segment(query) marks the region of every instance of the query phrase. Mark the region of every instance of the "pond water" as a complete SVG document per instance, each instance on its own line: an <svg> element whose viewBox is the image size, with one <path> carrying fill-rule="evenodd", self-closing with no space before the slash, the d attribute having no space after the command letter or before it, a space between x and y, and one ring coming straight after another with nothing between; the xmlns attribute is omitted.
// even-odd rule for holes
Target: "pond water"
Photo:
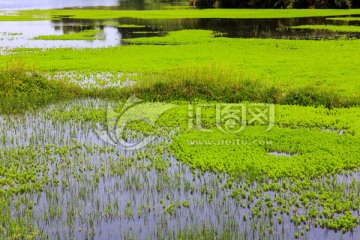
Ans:
<svg viewBox="0 0 360 240"><path fill-rule="evenodd" d="M16 10L40 9L51 9L60 8L79 7L102 6L119 6L121 1L115 0L24 0L2 0L0 3L0 9L9 11Z"/></svg>
<svg viewBox="0 0 360 240"><path fill-rule="evenodd" d="M42 21L38 22L21 22L19 28L19 22L4 22L0 23L3 34L0 34L0 47L9 48L9 49L18 48L57 48L61 47L66 48L93 48L117 46L121 43L121 34L115 27L101 27L102 32L101 36L104 40L85 41L87 40L32 40L36 37L42 35L62 35L66 30L67 26L57 24L50 21ZM97 29L100 27L72 26L72 32L88 30L89 28L93 29Z"/></svg>
<svg viewBox="0 0 360 240"><path fill-rule="evenodd" d="M211 231L213 235L224 233L238 233L238 239L293 239L296 232L305 231L304 236L300 239L358 239L360 232L359 225L351 232L334 231L322 228L312 222L296 225L291 222L291 217L300 214L304 214L309 210L302 206L298 207L297 212L283 213L279 210L269 215L270 210L279 207L274 198L293 199L299 200L300 195L290 190L279 192L269 190L261 192L257 187L257 183L234 182L231 186L227 186L228 175L223 173L205 172L194 170L179 161L165 151L158 150L158 144L142 151L125 151L109 145L100 140L96 134L94 124L77 120L75 116L83 109L83 115L88 114L91 109L106 108L107 102L88 99L67 103L59 103L34 112L28 112L22 115L0 116L0 158L9 169L15 164L21 164L26 161L30 168L29 174L36 173L36 179L48 178L40 192L29 192L15 195L7 200L2 213L4 218L20 218L24 223L40 232L39 238L60 239L157 239L173 239L186 232ZM279 19L157 19L149 20L125 18L114 20L119 26L100 21L70 19L66 18L56 21L20 22L0 22L0 47L10 49L22 47L33 48L92 48L118 46L124 43L122 39L153 36L163 36L172 31L187 29L203 29L217 32L219 36L239 38L329 39L338 38L360 38L359 33L348 33L292 29L288 27L301 25L348 24L344 22L329 22L323 17L309 18ZM105 6L117 8L122 6L122 1L82 1L78 0L66 1L45 0L33 1L6 0L0 2L0 9L9 10L43 8L84 7ZM32 40L38 35L59 35L92 29L101 30L104 40L86 41L57 41ZM360 173L355 171L350 174L330 175L318 182L330 191L335 186L341 189L346 197L353 195L350 185L353 180L359 181ZM101 79L109 78L109 86L121 86L124 82L110 82L114 79L124 78L125 83L136 76L108 75L99 75ZM84 86L92 85L96 76L84 77ZM231 197L234 190L241 190L245 197L238 199ZM262 207L260 212L253 216L253 211L260 202ZM286 153L272 152L273 155L292 158ZM121 24L136 24L144 27L121 27ZM32 186L33 182L22 179L25 183L25 187ZM272 207L266 207L269 201L263 196L269 196ZM1 190L6 190L11 187L6 184L1 186ZM359 211L351 211L355 216L359 217ZM310 227L309 231L304 230L306 226ZM355 191L359 192L359 185Z"/></svg>
<svg viewBox="0 0 360 240"><path fill-rule="evenodd" d="M300 197L294 192L289 191L282 192L267 190L259 192L257 183L248 184L244 181L234 182L230 187L227 183L228 176L223 173L204 172L190 168L159 148L163 143L136 151L125 151L101 141L97 135L93 124L66 118L67 113L79 111L89 112L93 109L105 109L108 102L88 99L53 105L47 107L40 111L20 115L0 116L0 157L6 165L19 164L23 156L35 156L26 160L30 168L34 168L38 178L49 178L42 191L14 195L3 211L3 216L21 216L24 223L39 230L40 234L39 238L60 239L147 239L175 239L185 231L192 232L210 231L213 236L222 233L237 234L238 239L293 239L294 234L305 229L305 224L294 226L290 219L295 215L305 213L309 210L299 206L296 213L280 213L279 209L270 214L266 211L279 207L274 198L291 199ZM306 224L310 228L301 239L358 239L360 228L356 228L353 233L344 233L323 229L311 222ZM349 186L353 179L360 179L359 171L350 174L345 174L325 177L321 182L325 188L333 188L327 181L335 182L337 186L344 186L344 191L352 195ZM261 212L255 215L251 214L259 203L263 206ZM244 196L230 197L234 190L240 190ZM273 202L273 207L269 207L265 195ZM33 204L29 211L29 204Z"/></svg>
<svg viewBox="0 0 360 240"><path fill-rule="evenodd" d="M360 38L360 33L356 32L333 32L324 30L292 29L293 26L308 25L322 25L326 24L345 25L360 25L360 22L330 21L323 17L292 18L284 19L149 19L151 20L128 18L112 19L113 24L109 25L106 20L98 20L70 19L65 17L60 20L54 21L16 22L0 22L0 52L7 52L3 49L24 48L57 48L61 47L70 48L92 48L117 46L123 44L122 39L157 36L165 36L168 32L189 29L197 29L210 30L214 32L216 36L222 36L234 38L254 38L299 39L326 39L349 38ZM158 9L167 5L149 5L143 1L93 0L84 1L80 0L63 1L48 0L34 1L6 0L0 2L0 10L10 11L2 14L13 14L11 11L23 9L43 9L84 7L88 8L143 9ZM42 35L60 35L68 33L74 33L92 29L102 30L102 40L87 41L75 40L55 40L34 40L35 37ZM118 24L133 24L142 26L144 27L127 27L115 26ZM173 3L173 5L183 5L187 2L181 1Z"/></svg>
<svg viewBox="0 0 360 240"><path fill-rule="evenodd" d="M293 26L306 25L322 25L326 24L349 25L349 22L341 21L329 21L324 17L311 17L307 18L275 19L151 19L151 20L127 18L115 19L110 22L105 20L89 20L64 18L60 20L54 21L16 22L0 22L0 47L5 48L17 48L21 47L34 48L56 48L60 47L85 48L92 48L117 46L123 44L122 39L157 36L165 36L168 32L189 29L199 29L210 30L214 32L216 36L222 36L234 38L265 38L288 39L326 39L349 38L360 38L360 32L334 32L323 30L295 29L289 28ZM101 30L102 40L87 41L77 40L67 41L61 40L34 40L35 36L46 35L60 35L68 33L74 33L91 29ZM360 22L351 22L352 25L359 25ZM134 27L130 26L122 27L125 24L128 25L139 25Z"/></svg>
<svg viewBox="0 0 360 240"><path fill-rule="evenodd" d="M136 10L151 9L159 9L163 8L168 5L186 5L188 1L174 1L170 4L160 4L155 1L146 2L142 0L2 0L0 3L0 10L12 11L17 10L43 9L49 9L72 8L100 8L115 9L132 9Z"/></svg>

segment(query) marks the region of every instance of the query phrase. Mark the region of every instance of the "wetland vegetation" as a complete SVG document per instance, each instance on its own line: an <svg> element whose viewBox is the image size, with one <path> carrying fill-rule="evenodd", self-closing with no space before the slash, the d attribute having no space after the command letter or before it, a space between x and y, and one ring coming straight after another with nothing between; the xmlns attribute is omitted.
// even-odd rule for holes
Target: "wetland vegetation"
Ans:
<svg viewBox="0 0 360 240"><path fill-rule="evenodd" d="M360 235L360 150L359 41L356 33L359 10L258 10L210 9L206 10L170 8L166 10L138 11L80 9L50 10L29 10L0 15L0 26L14 26L7 21L16 21L19 27L0 34L0 44L0 94L1 98L0 127L0 239L335 239L358 239ZM273 106L275 118L268 122L251 120L255 112L249 111L241 117L248 120L243 131L231 134L218 129L223 122L217 115L217 105L244 108L260 111L256 106ZM109 28L120 36L118 44L99 48L68 48L61 45L73 41L106 41ZM124 108L133 119L119 133L112 128L112 115L124 116ZM115 144L121 138L129 144L141 140L146 136L155 136L144 148L130 150ZM21 22L31 25L46 24L56 30L29 36ZM55 47L25 47L20 46L29 41L59 41ZM148 115L156 118L154 123L135 120ZM139 98L132 109L126 101L135 95ZM110 128L110 141L104 141L103 130ZM199 115L201 105L201 119L193 127L192 117ZM248 25L249 18L265 19ZM11 38L16 38L19 45L10 45ZM259 28L265 21L269 24L263 29Z"/></svg>

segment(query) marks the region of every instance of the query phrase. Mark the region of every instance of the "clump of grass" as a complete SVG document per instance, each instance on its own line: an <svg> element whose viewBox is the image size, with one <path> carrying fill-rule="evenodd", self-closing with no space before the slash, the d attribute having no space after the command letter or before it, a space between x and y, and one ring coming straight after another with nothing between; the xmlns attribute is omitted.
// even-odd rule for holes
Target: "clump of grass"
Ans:
<svg viewBox="0 0 360 240"><path fill-rule="evenodd" d="M5 67L0 70L0 96L3 98L19 97L40 96L56 96L60 97L71 96L76 96L82 93L81 89L75 85L66 82L58 81L51 81L46 79L35 71L34 68L27 70L25 63L22 59L18 59L11 62Z"/></svg>
<svg viewBox="0 0 360 240"><path fill-rule="evenodd" d="M283 101L284 104L294 105L313 106L324 106L328 108L341 107L347 107L359 105L359 98L353 98L342 96L335 90L330 88L320 87L322 88L311 85L307 85L309 86L300 87L292 89L287 92Z"/></svg>
<svg viewBox="0 0 360 240"><path fill-rule="evenodd" d="M0 70L0 97L10 99L12 98L21 99L27 98L26 102L30 102L35 98L47 99L45 102L51 99L67 99L73 97L91 97L113 99L125 99L134 94L141 99L151 101L213 101L233 103L246 101L253 102L297 105L308 106L324 106L328 108L341 107L347 107L359 105L360 101L360 97L354 97L342 96L339 92L328 87L309 85L300 87L288 88L282 88L279 84L275 84L269 79L263 79L245 74L241 72L218 66L200 66L194 67L173 69L164 73L148 74L139 77L135 83L122 86L117 86L105 88L83 88L75 82L71 82L65 79L50 80L38 73L32 68L26 68L24 60L15 60Z"/></svg>
<svg viewBox="0 0 360 240"><path fill-rule="evenodd" d="M346 107L358 105L360 102L360 98L351 98L341 95L337 91L327 87L321 87L310 85L303 87L296 87L283 89L280 85L276 85L267 79L260 80L258 77L248 76L240 72L216 66L204 66L200 67L175 69L161 74L146 75L139 79L136 84L121 89L121 96L128 96L135 94L143 99L153 101L173 101L179 100L194 101L198 100L228 102L232 103L245 101L266 103L285 104L308 106L324 106L328 108L339 107Z"/></svg>
<svg viewBox="0 0 360 240"><path fill-rule="evenodd" d="M321 30L325 30L333 32L360 32L360 27L358 26L346 26L328 25L302 25L298 26L294 26L289 28L298 29L304 29Z"/></svg>
<svg viewBox="0 0 360 240"><path fill-rule="evenodd" d="M9 63L7 66L0 70L0 96L2 100L0 108L2 113L8 112L21 111L25 109L31 109L42 106L61 99L65 99L83 95L86 92L76 85L62 81L51 81L45 78L35 71L34 68L28 68L22 59L18 59Z"/></svg>
<svg viewBox="0 0 360 240"><path fill-rule="evenodd" d="M138 81L135 85L128 87L124 90L148 100L188 100L190 101L200 99L210 101L237 102L244 101L275 102L278 97L279 91L271 86L265 81L260 81L247 77L242 74L238 74L231 70L215 66L200 67L172 70L162 74L147 75Z"/></svg>

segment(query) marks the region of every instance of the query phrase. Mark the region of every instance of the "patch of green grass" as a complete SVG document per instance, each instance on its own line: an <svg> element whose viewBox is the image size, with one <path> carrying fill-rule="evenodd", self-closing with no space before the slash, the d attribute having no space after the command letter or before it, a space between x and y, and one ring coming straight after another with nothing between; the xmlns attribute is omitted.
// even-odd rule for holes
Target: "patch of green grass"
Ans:
<svg viewBox="0 0 360 240"><path fill-rule="evenodd" d="M161 33L160 31L136 31L132 32L132 34L148 34Z"/></svg>
<svg viewBox="0 0 360 240"><path fill-rule="evenodd" d="M51 81L45 78L32 69L25 66L25 62L22 60L17 60L9 63L7 66L0 70L0 96L1 100L0 109L0 113L13 112L18 112L27 109L32 109L52 103L52 102L71 98L84 96L86 93L78 85L63 81Z"/></svg>
<svg viewBox="0 0 360 240"><path fill-rule="evenodd" d="M34 71L25 67L25 63L22 59L15 61L10 63L4 68L0 70L0 94L1 98L8 98L13 97L17 98L21 97L38 96L42 95L53 96L76 96L80 94L80 88L75 85L68 84L64 82L60 81L50 81L46 79L42 76Z"/></svg>
<svg viewBox="0 0 360 240"><path fill-rule="evenodd" d="M128 24L117 24L119 25L115 25L119 28L144 28L145 26L146 25L142 25Z"/></svg>
<svg viewBox="0 0 360 240"><path fill-rule="evenodd" d="M171 6L165 6L164 9L175 10L187 10L195 8L193 6L189 6L188 4L186 5L181 5L175 6L169 5Z"/></svg>
<svg viewBox="0 0 360 240"><path fill-rule="evenodd" d="M302 129L274 128L266 133L262 127L247 127L242 133L236 134L230 134L217 131L210 133L195 131L184 134L174 142L175 155L178 159L187 163L195 168L199 168L205 170L226 172L239 177L247 176L253 179L260 179L266 177L274 179L290 177L296 179L309 178L330 173L334 174L345 169L354 169L360 165L360 152L353 147L360 144L360 138L349 135L343 136L328 132L322 132L316 129L312 130ZM294 156L282 157L268 154L274 151L281 153L287 153Z"/></svg>
<svg viewBox="0 0 360 240"><path fill-rule="evenodd" d="M103 25L112 26L114 26L120 28L143 28L146 26L144 25L128 24L122 24L115 21L107 21L103 22Z"/></svg>
<svg viewBox="0 0 360 240"><path fill-rule="evenodd" d="M294 26L290 28L297 29L304 29L321 30L326 30L334 32L360 32L360 26L347 26L329 25L303 25L299 26Z"/></svg>
<svg viewBox="0 0 360 240"><path fill-rule="evenodd" d="M180 31L170 32L167 36L163 37L145 37L141 38L127 39L126 42L137 44L169 45L190 44L198 43L199 44L205 44L212 41L212 39L213 35L211 31L188 30L187 30L183 31Z"/></svg>
<svg viewBox="0 0 360 240"><path fill-rule="evenodd" d="M103 37L99 37L99 34L103 31L99 30L86 30L84 31L83 31L75 33L68 33L61 35L45 35L39 36L34 38L34 40L103 40Z"/></svg>
<svg viewBox="0 0 360 240"><path fill-rule="evenodd" d="M348 21L346 22L351 21L360 21L360 17L334 17L332 18L326 18L326 20L339 21Z"/></svg>
<svg viewBox="0 0 360 240"><path fill-rule="evenodd" d="M64 16L79 19L105 19L124 18L159 19L196 18L283 18L304 17L327 16L352 15L360 13L360 9L343 10L327 9L245 9L205 9L201 10L197 9L184 9L162 10L148 10L144 11L122 10L86 10L82 9L80 10L32 10L20 11L18 16L0 16L0 21L29 21L49 19L58 19Z"/></svg>
<svg viewBox="0 0 360 240"><path fill-rule="evenodd" d="M306 179L321 175L338 173L345 169L349 170L357 168L360 164L359 160L360 152L355 148L360 142L360 135L359 108L343 109L331 109L308 107L275 105L275 127L268 131L264 131L268 126L255 126L251 123L239 133L232 134L220 131L216 128L217 124L215 113L215 107L210 108L202 107L200 122L203 132L199 129L198 124L194 123L193 128L188 130L188 106L183 105L168 112L159 120L160 124L171 126L176 124L180 125L184 133L173 142L172 148L177 159L185 162L196 168L213 171L223 171L239 177L247 177L258 180L267 177L275 179L282 178ZM293 155L288 157L275 156L268 153L275 152ZM251 120L251 114L246 119ZM343 135L338 134L342 129ZM213 132L204 131L209 130Z"/></svg>
<svg viewBox="0 0 360 240"><path fill-rule="evenodd" d="M335 89L327 87L318 88L314 86L302 86L284 89L267 79L261 79L225 68L217 66L211 66L173 69L166 73L147 75L141 76L134 85L119 89L111 89L111 92L103 95L112 96L130 96L134 94L146 100L153 101L169 101L186 100L190 101L199 100L227 102L237 102L248 101L253 102L304 105L316 106L321 105L329 108L359 105L360 99L347 96L343 96Z"/></svg>
<svg viewBox="0 0 360 240"><path fill-rule="evenodd" d="M198 69L209 68L208 72L199 70L204 77L212 78L216 71L212 71L208 66L216 66L233 71L233 76L248 76L247 78L261 83L266 82L282 92L292 93L287 101L296 104L300 104L300 99L306 98L308 102L317 101L320 93L335 93L331 95L352 99L359 97L360 84L359 80L360 64L360 40L340 40L316 41L261 39L234 39L221 37L217 38L212 37L211 31L193 30L191 31L180 31L164 37L142 39L138 41L148 43L144 45L127 45L116 47L97 49L76 50L72 49L50 49L45 51L24 49L14 49L12 55L6 55L0 56L0 66L5 66L11 59L22 57L27 63L35 65L40 72L76 71L83 72L109 72L116 73L120 72L135 73L145 76L155 74L163 75L164 81L166 77L170 77L168 73L175 72L171 77L178 78L192 77L191 73L186 73L186 68L195 73ZM165 44L160 46L159 42Z"/></svg>

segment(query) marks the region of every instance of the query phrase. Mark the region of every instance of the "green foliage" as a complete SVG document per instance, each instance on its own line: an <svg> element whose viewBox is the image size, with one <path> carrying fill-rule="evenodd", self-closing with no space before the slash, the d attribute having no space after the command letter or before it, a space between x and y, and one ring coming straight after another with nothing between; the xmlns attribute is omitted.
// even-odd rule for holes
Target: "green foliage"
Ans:
<svg viewBox="0 0 360 240"><path fill-rule="evenodd" d="M103 31L99 30L87 30L83 31L75 33L68 33L61 35L45 35L39 36L34 38L34 40L102 40L103 38L97 36Z"/></svg>
<svg viewBox="0 0 360 240"><path fill-rule="evenodd" d="M28 109L34 109L58 101L68 99L75 97L81 97L86 95L86 92L77 85L63 81L55 80L51 81L47 79L32 68L27 68L23 59L17 59L12 61L5 67L0 70L0 99L1 97L0 110L1 113L18 112Z"/></svg>
<svg viewBox="0 0 360 240"><path fill-rule="evenodd" d="M162 45L170 45L193 44L202 44L214 41L216 41L217 40L213 38L213 33L210 31L188 30L184 30L186 31L177 31L171 32L165 37L149 37L129 39L128 39L124 41L128 43L141 44L146 44L153 45L151 44Z"/></svg>
<svg viewBox="0 0 360 240"><path fill-rule="evenodd" d="M344 232L346 232L354 228L359 225L359 220L357 216L353 216L351 212L347 211L346 213L338 218L330 219L325 221L325 224L327 228L337 230L341 230Z"/></svg>
<svg viewBox="0 0 360 240"><path fill-rule="evenodd" d="M27 63L36 65L39 72L62 72L73 71L89 73L96 73L109 72L114 74L121 73L137 73L138 77L130 77L130 80L141 83L124 89L115 88L99 89L92 89L90 96L104 96L114 98L127 98L131 93L136 93L149 100L186 99L190 100L198 97L208 100L218 100L226 102L233 102L246 100L287 104L310 105L324 105L329 107L350 106L358 104L359 95L357 90L360 86L358 79L360 53L358 49L360 45L360 40L309 41L293 40L213 38L210 31L192 30L175 32L166 37L144 38L131 41L144 45L129 45L111 48L78 50L68 49L54 49L43 51L24 49L19 49L12 51L18 57L22 57ZM0 56L0 66L5 67L7 63L13 59L13 55Z"/></svg>
<svg viewBox="0 0 360 240"><path fill-rule="evenodd" d="M220 6L224 7L239 8L282 8L286 9L299 8L316 8L320 9L329 8L346 8L359 7L359 3L355 0L267 0L269 1L253 0L244 1L238 0L219 0Z"/></svg>
<svg viewBox="0 0 360 240"><path fill-rule="evenodd" d="M27 97L50 96L48 97L73 96L77 95L81 92L80 88L74 85L67 85L66 83L59 81L55 81L51 82L40 75L33 70L27 71L25 67L25 62L21 59L9 63L6 67L0 70L0 94L1 98L16 98Z"/></svg>
<svg viewBox="0 0 360 240"><path fill-rule="evenodd" d="M350 21L360 21L360 18L358 17L333 17L331 18L326 18L326 20L341 21L349 22Z"/></svg>
<svg viewBox="0 0 360 240"><path fill-rule="evenodd" d="M353 146L360 144L359 139L351 136L342 136L332 133L325 133L318 130L294 129L275 128L268 132L264 132L263 128L255 127L248 127L240 134L228 134L215 131L211 133L203 133L199 131L190 132L183 135L174 142L175 156L179 159L189 164L193 167L205 170L226 172L241 178L245 177L251 180L261 180L268 177L276 180L280 178L289 178L300 179L309 178L330 173L336 173L346 169L354 169L360 164L358 160L360 156L360 152L356 150ZM268 155L273 151L293 154L293 156L283 157ZM346 158L343 157L345 153Z"/></svg>
<svg viewBox="0 0 360 240"><path fill-rule="evenodd" d="M141 25L129 24L119 24L118 22L114 21L105 21L101 24L108 26L114 26L120 28L142 28L146 27L145 25Z"/></svg>
<svg viewBox="0 0 360 240"><path fill-rule="evenodd" d="M359 166L360 152L355 148L360 142L360 135L359 108L343 109L332 109L309 107L286 106L276 105L276 127L265 133L265 127L255 126L248 126L241 132L234 135L216 130L215 111L210 109L203 109L201 117L201 127L214 131L209 133L198 130L188 130L187 106L180 107L166 113L159 121L161 126L181 126L184 132L173 144L173 149L176 157L196 168L213 171L223 171L241 177L260 180L266 177L275 179L282 178L306 179L321 175L337 173L345 169L354 169ZM281 153L287 153L293 155L286 157L274 156L268 154L275 151ZM345 133L339 136L340 129Z"/></svg>
<svg viewBox="0 0 360 240"><path fill-rule="evenodd" d="M299 26L295 26L290 28L297 29L305 29L322 30L326 30L334 32L360 32L360 27L358 26L346 26L328 25L303 25Z"/></svg>
<svg viewBox="0 0 360 240"><path fill-rule="evenodd" d="M214 7L214 6L216 2L216 0L189 0L189 5L194 7L201 8L210 8Z"/></svg>
<svg viewBox="0 0 360 240"><path fill-rule="evenodd" d="M339 95L335 89L327 87L319 88L311 85L303 87L295 87L287 89L282 89L278 86L270 81L262 80L218 66L205 66L182 69L174 69L168 72L161 74L144 75L137 80L136 84L112 91L113 94L121 96L130 96L134 94L143 99L151 101L168 101L181 100L194 101L198 100L228 102L241 102L245 101L267 103L287 104L309 106L317 106L321 105L328 108L339 107L348 107L360 104L359 98L351 98Z"/></svg>
<svg viewBox="0 0 360 240"><path fill-rule="evenodd" d="M203 203L213 201L215 206L211 211L218 219L227 220L222 229L207 224L185 227L176 232L167 231L163 234L181 239L249 239L249 226L253 234L268 239L277 231L276 225L295 230L294 237L301 238L313 225L346 232L358 228L359 184L353 174L360 165L360 108L350 106L359 105L358 80L359 41L300 41L214 38L209 31L180 31L163 38L146 38L132 41L140 45L122 46L117 48L80 50L60 49L43 51L19 49L12 52L16 57L23 56L25 60L18 60L8 64L15 56L1 56L0 95L2 102L22 98L29 100L36 96L52 99L88 96L117 99L124 99L133 94L148 100L176 101L177 107L160 114L163 103L146 103L127 112L132 116L161 115L154 127L142 122L132 122L127 130L158 134L165 138L155 146L132 152L101 144L94 135L93 126L87 122L106 124L106 110L96 99L70 105L59 104L44 111L22 114L16 121L13 115L1 117L0 177L0 236L5 239L45 239L61 233L65 238L75 233L88 238L100 223L114 223L118 220L134 221L134 212L145 225L151 215L160 216L162 220L156 227L156 238L161 239L160 229L165 229L168 221L176 221L189 211L191 220L196 206L202 212L211 206ZM215 131L211 133L188 129L188 100L197 103L216 103L248 101L269 102L312 106L306 107L276 104L276 126L269 132L264 131L266 127L259 124L249 124L242 133L230 134L216 131L216 118L211 108L202 112L201 126ZM87 72L137 73L136 77L126 74L136 85L107 87L104 78L95 86L80 88L81 77L70 83L65 77L49 81L48 76L68 71ZM172 173L174 161L170 160L168 152L192 167L193 175L185 170L186 166L176 161L176 170ZM36 230L38 223L62 222L61 227ZM229 207L234 200L239 204L235 213L243 224L225 217L234 214ZM38 64L37 71L24 65L25 61ZM86 232L73 226L77 220L81 226L90 226ZM218 199L226 190L232 200ZM157 198L165 196L164 191L168 191L159 209ZM214 171L217 179L201 178L213 174L205 171ZM288 154L284 156L268 155L274 152ZM118 199L118 192L124 192L124 198ZM33 126L34 118L40 128ZM121 103L115 102L116 107L120 109ZM148 205L144 212L144 203Z"/></svg>
<svg viewBox="0 0 360 240"><path fill-rule="evenodd" d="M197 18L284 18L322 16L338 16L360 14L360 9L342 10L329 9L309 10L302 10L284 9L278 10L256 9L205 9L201 10L193 9L152 10L137 11L129 10L97 10L75 9L64 9L62 10L30 10L20 11L18 15L0 15L0 21L30 21L51 20L49 19L57 20L63 16L79 19L107 19L124 18L128 17L132 18L151 19L158 19Z"/></svg>

